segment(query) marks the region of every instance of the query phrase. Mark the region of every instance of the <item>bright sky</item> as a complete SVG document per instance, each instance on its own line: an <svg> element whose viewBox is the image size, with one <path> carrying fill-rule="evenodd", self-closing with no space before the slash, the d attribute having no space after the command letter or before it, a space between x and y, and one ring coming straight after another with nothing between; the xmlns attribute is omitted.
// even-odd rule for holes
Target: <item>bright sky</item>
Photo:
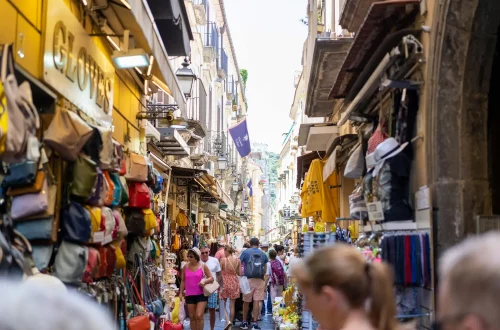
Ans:
<svg viewBox="0 0 500 330"><path fill-rule="evenodd" d="M295 71L300 70L303 46L307 36L307 27L300 20L306 16L307 0L224 0L226 13L240 69L248 69L247 98L249 107L247 115L251 141L267 143L270 151L280 153L284 137L282 133L288 132L292 124L289 114L295 90L293 85Z"/></svg>

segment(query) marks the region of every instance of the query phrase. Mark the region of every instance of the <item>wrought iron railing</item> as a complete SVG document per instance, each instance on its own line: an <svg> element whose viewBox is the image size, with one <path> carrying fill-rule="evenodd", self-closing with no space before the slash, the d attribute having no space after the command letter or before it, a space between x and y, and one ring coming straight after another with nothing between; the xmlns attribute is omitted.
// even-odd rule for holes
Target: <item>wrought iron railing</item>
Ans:
<svg viewBox="0 0 500 330"><path fill-rule="evenodd" d="M205 35L204 46L213 47L217 55L217 59L219 57L220 39L219 32L217 26L215 22L208 22L205 28Z"/></svg>

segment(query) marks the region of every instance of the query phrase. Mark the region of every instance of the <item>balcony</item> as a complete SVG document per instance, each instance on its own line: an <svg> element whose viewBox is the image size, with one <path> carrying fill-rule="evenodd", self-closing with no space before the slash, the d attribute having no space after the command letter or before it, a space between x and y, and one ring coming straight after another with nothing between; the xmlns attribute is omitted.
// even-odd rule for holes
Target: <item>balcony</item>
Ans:
<svg viewBox="0 0 500 330"><path fill-rule="evenodd" d="M219 57L217 59L217 74L219 78L223 80L227 78L228 72L228 57L224 49L222 48L221 48L219 53Z"/></svg>
<svg viewBox="0 0 500 330"><path fill-rule="evenodd" d="M205 63L211 63L219 58L219 43L220 45L219 36L219 32L217 28L216 23L210 22L205 26L204 39L204 46L203 57Z"/></svg>
<svg viewBox="0 0 500 330"><path fill-rule="evenodd" d="M237 81L235 80L233 75L232 75L228 77L226 81L226 96L227 100L232 102L235 98L237 86Z"/></svg>
<svg viewBox="0 0 500 330"><path fill-rule="evenodd" d="M345 2L341 12L339 23L342 27L350 32L358 32L365 18L369 11L372 4L381 0L345 0Z"/></svg>

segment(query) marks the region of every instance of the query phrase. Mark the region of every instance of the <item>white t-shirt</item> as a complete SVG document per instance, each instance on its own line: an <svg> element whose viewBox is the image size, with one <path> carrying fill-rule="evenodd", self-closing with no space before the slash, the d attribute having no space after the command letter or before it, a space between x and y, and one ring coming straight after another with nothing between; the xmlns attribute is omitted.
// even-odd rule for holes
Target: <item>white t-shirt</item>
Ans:
<svg viewBox="0 0 500 330"><path fill-rule="evenodd" d="M215 281L216 279L217 281L216 273L220 272L221 270L220 264L218 260L217 259L213 257L209 257L208 261L205 263L209 269Z"/></svg>
<svg viewBox="0 0 500 330"><path fill-rule="evenodd" d="M272 260L268 260L270 261L267 264L267 275L270 276L271 276L271 264ZM283 267L284 270L286 268L284 268L285 266L283 262L280 258L277 257L277 261L278 259L281 263Z"/></svg>

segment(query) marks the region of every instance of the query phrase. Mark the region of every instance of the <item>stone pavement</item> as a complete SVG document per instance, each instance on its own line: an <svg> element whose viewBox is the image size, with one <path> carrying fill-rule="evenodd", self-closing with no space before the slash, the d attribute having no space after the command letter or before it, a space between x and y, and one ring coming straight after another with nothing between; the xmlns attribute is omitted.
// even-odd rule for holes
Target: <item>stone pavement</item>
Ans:
<svg viewBox="0 0 500 330"><path fill-rule="evenodd" d="M272 321L272 317L270 316L263 316L263 320L259 322L259 326L260 326L262 330L274 330L274 325ZM216 322L215 329L213 330L223 330L225 326L226 323L221 321L219 315L217 311L216 318ZM207 312L205 315L205 323L204 330L210 330L209 318L209 314ZM237 324L233 325L233 329L236 330L236 329L240 329L240 322L237 322ZM249 326L249 330L251 330L251 323Z"/></svg>

